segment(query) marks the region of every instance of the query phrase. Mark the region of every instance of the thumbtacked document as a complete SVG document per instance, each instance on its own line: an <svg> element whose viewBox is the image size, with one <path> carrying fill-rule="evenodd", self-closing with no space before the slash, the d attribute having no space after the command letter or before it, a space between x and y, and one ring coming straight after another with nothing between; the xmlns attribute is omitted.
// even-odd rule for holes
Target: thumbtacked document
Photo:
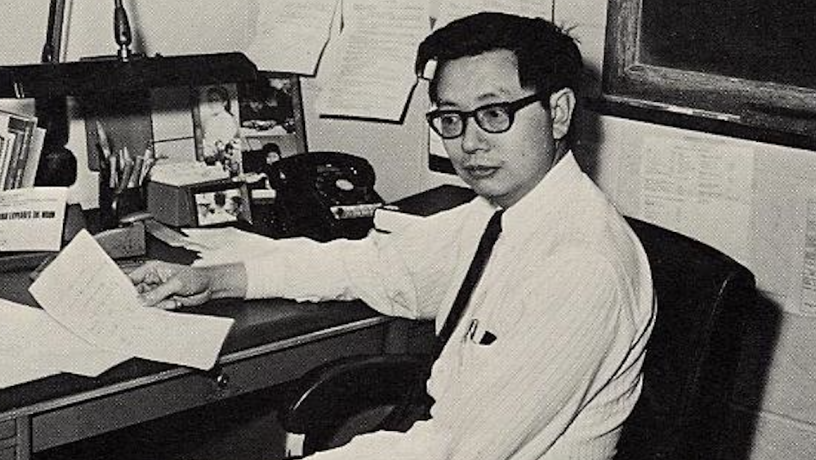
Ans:
<svg viewBox="0 0 816 460"><path fill-rule="evenodd" d="M97 347L142 358L208 370L215 364L224 341L234 321L230 318L171 312L143 307L139 301L136 289L127 277L87 231L82 230L45 269L29 289L34 297L47 313L75 334Z"/></svg>

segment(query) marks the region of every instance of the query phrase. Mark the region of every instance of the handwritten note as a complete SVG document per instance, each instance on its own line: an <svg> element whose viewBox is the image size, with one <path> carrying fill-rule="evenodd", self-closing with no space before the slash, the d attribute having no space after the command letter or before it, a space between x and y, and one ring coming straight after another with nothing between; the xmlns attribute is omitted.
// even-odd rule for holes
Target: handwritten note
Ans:
<svg viewBox="0 0 816 460"><path fill-rule="evenodd" d="M9 365L3 367L5 374L18 374L5 376L9 379L26 381L32 375L38 375L37 371L41 371L43 376L61 372L67 372L91 377L96 376L115 365L129 359L132 355L112 352L95 347L69 331L53 319L43 310L0 299L0 361Z"/></svg>
<svg viewBox="0 0 816 460"><path fill-rule="evenodd" d="M260 69L309 75L314 75L321 54L329 38L330 29L338 0L266 0L259 3L260 12L255 33L246 53Z"/></svg>
<svg viewBox="0 0 816 460"><path fill-rule="evenodd" d="M233 319L162 311L141 306L134 286L115 263L86 231L81 231L42 273L30 288L32 294L48 314L74 333L97 347L121 353L128 353L138 357L204 369L212 368L233 322Z"/></svg>
<svg viewBox="0 0 816 460"><path fill-rule="evenodd" d="M326 61L328 77L317 103L318 112L324 115L347 116L388 120L400 120L412 89L416 82L413 66L417 47L429 30L428 7L426 3L409 0L394 0L387 2L379 0L345 0L343 4L344 27L336 46L330 47L334 55Z"/></svg>
<svg viewBox="0 0 816 460"><path fill-rule="evenodd" d="M67 188L57 187L37 187L8 190L0 192L0 251L58 251L61 245L67 195Z"/></svg>

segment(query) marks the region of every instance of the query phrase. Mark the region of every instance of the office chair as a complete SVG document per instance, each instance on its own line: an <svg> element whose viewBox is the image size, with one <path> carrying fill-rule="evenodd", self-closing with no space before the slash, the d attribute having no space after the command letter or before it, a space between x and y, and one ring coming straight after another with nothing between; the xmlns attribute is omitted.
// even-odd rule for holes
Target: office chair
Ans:
<svg viewBox="0 0 816 460"><path fill-rule="evenodd" d="M754 305L755 281L752 273L731 258L700 242L652 224L629 218L629 223L642 242L650 262L658 305L658 314L644 364L644 384L641 397L624 425L615 458L623 460L685 460L722 458L728 438L726 431L730 397L739 358L743 318ZM348 430L362 432L380 429L407 429L411 422L399 418L428 416L423 397L427 366L422 356L412 355L356 356L307 373L279 415L282 425L298 442L291 454L295 456L329 448L347 441L352 435ZM360 418L367 419L369 423L359 424Z"/></svg>

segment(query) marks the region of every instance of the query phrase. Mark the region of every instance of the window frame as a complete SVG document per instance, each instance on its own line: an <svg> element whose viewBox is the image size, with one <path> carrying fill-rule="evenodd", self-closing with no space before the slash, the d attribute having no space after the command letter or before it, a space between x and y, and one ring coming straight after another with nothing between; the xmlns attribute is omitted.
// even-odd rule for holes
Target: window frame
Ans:
<svg viewBox="0 0 816 460"><path fill-rule="evenodd" d="M608 7L601 97L591 102L591 106L603 113L766 142L816 150L816 88L805 88L779 83L758 81L648 64L640 61L640 26L643 0L608 0Z"/></svg>

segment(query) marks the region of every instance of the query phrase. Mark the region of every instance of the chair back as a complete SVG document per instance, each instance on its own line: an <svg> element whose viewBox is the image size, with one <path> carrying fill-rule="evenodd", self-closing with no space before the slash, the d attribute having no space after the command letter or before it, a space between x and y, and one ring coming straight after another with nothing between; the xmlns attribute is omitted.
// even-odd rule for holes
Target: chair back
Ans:
<svg viewBox="0 0 816 460"><path fill-rule="evenodd" d="M645 357L643 392L633 412L624 425L616 458L622 460L650 459L673 460L716 459L726 439L726 419L739 357L744 315L755 304L755 281L752 273L733 259L705 244L669 230L632 218L626 218L642 242L651 266L658 307L656 321Z"/></svg>

